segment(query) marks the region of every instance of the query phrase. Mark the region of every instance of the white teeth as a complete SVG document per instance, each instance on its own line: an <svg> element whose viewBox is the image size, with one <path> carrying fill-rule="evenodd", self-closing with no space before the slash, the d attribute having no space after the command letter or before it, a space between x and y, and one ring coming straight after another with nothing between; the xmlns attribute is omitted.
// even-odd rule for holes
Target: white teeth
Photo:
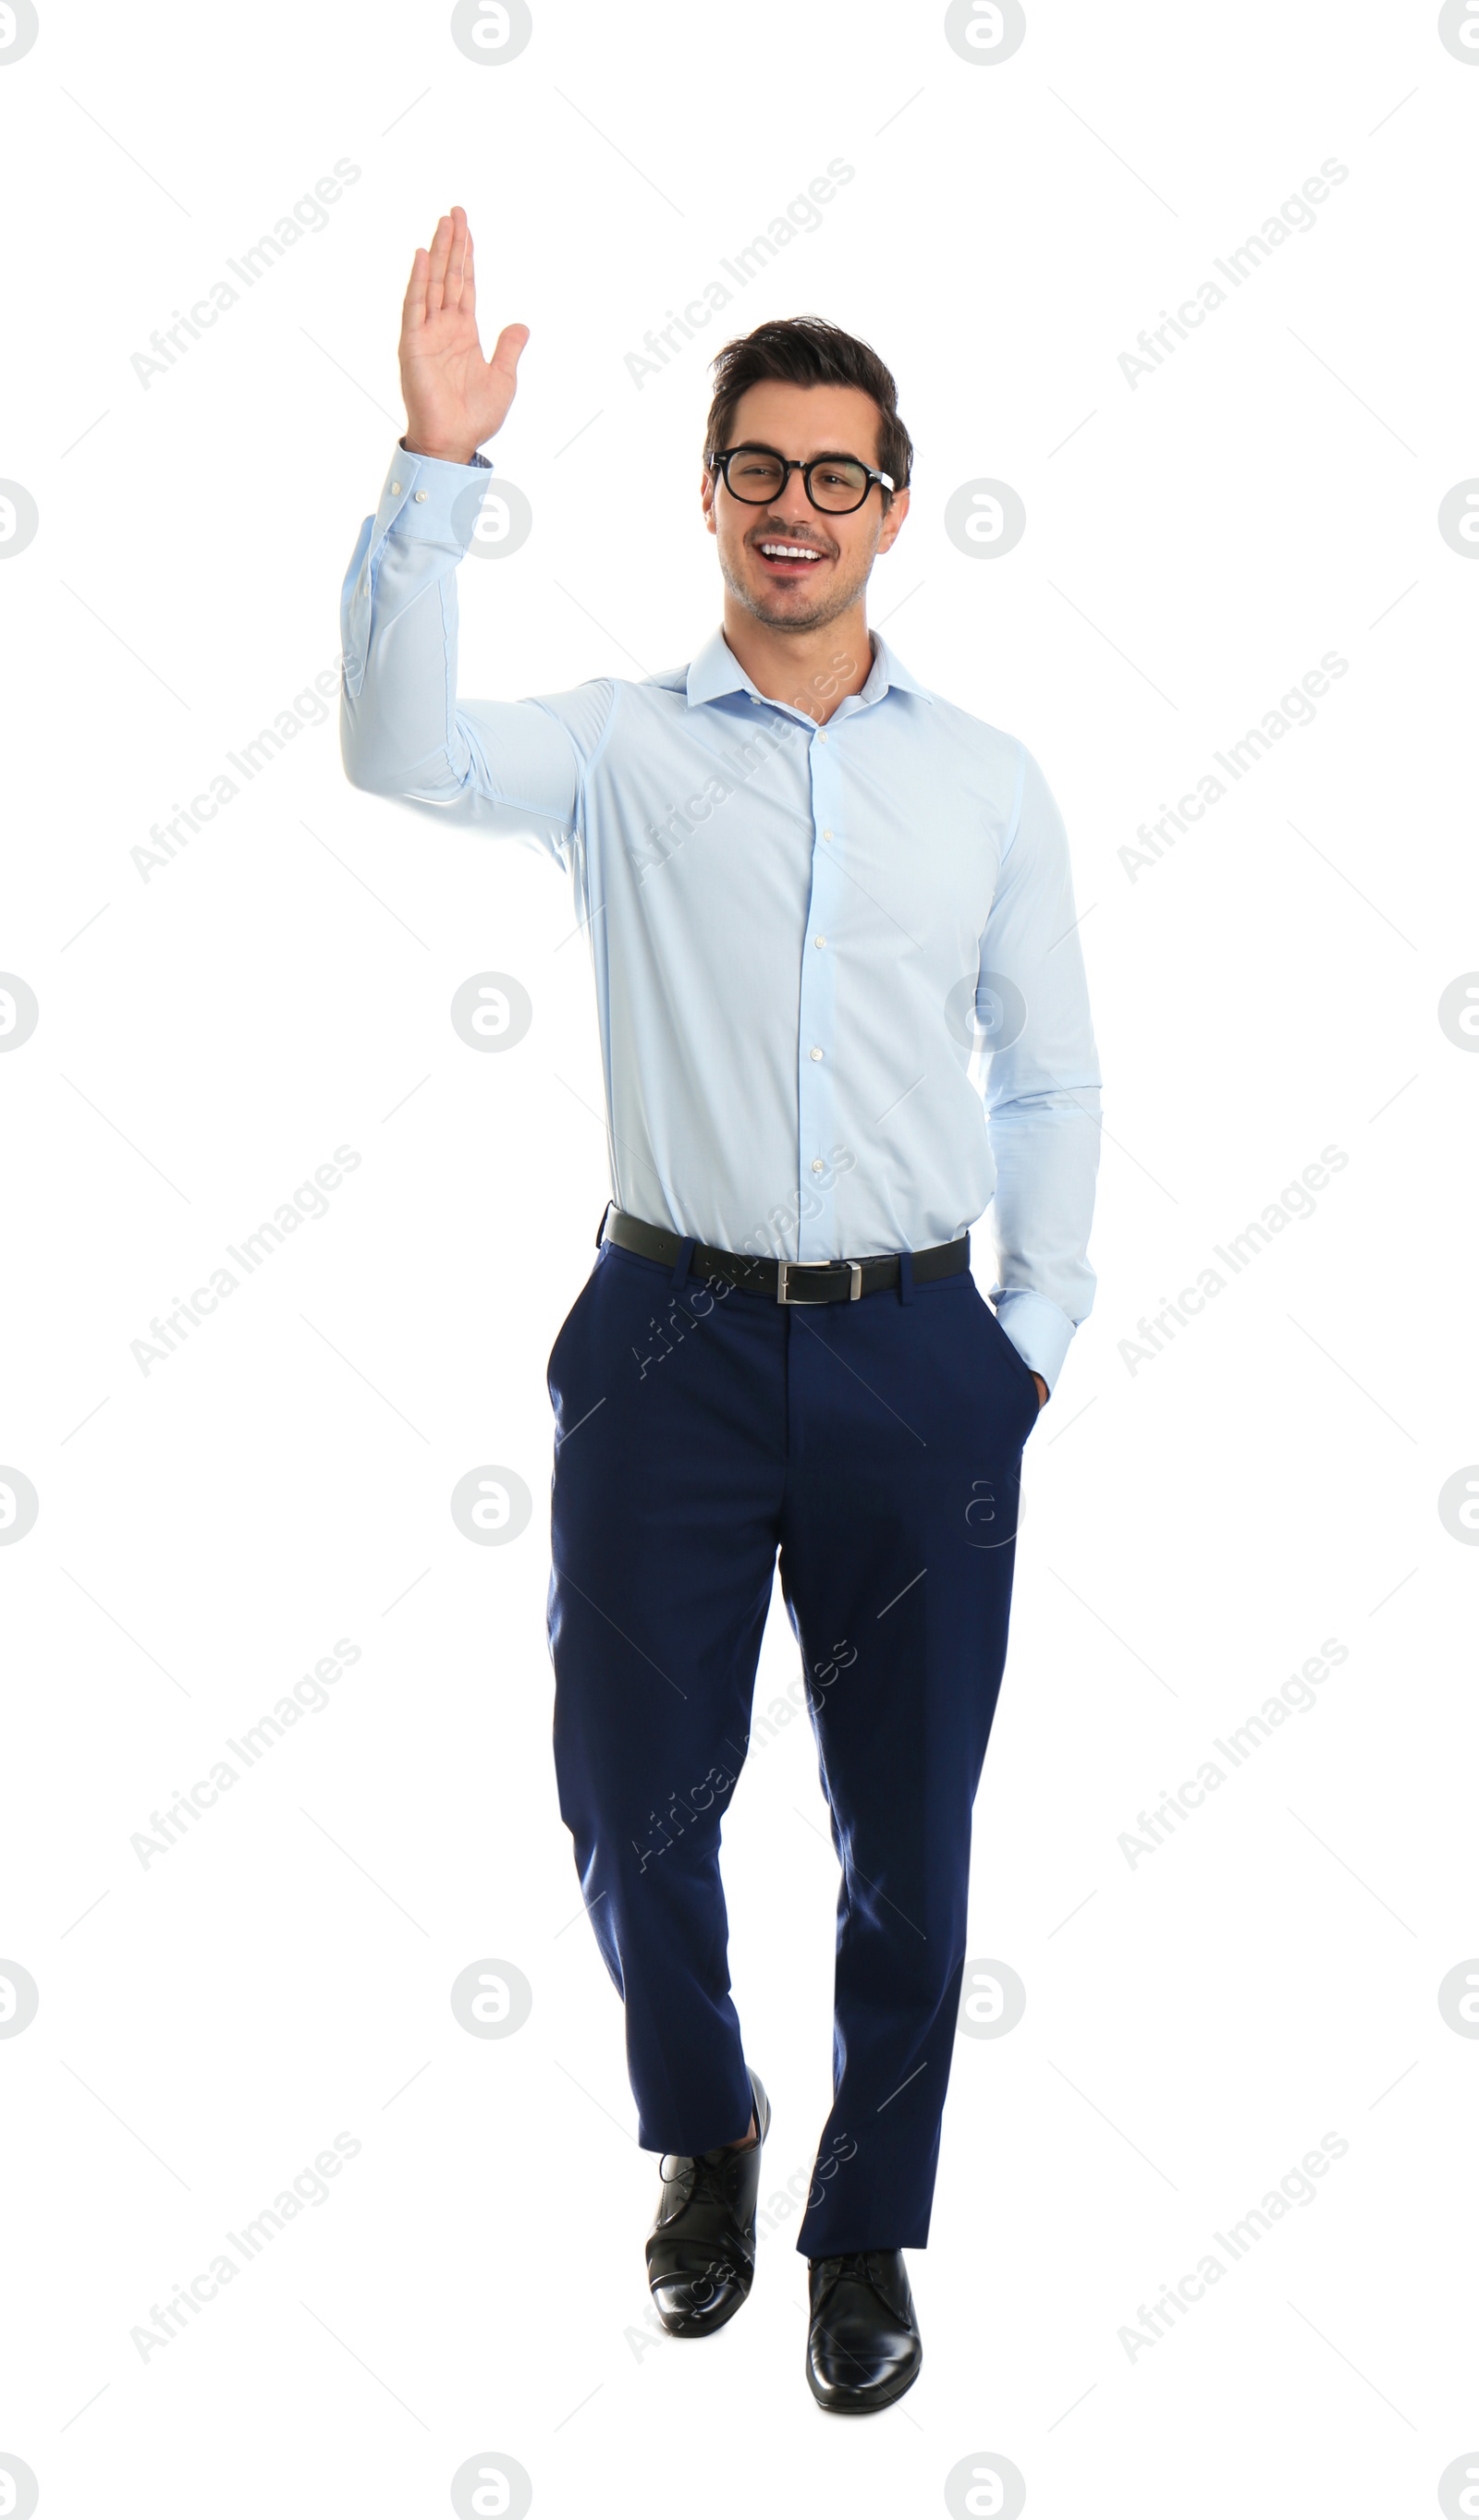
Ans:
<svg viewBox="0 0 1479 2520"><path fill-rule="evenodd" d="M812 560L818 559L822 556L811 548L764 544L761 548L764 556Z"/></svg>

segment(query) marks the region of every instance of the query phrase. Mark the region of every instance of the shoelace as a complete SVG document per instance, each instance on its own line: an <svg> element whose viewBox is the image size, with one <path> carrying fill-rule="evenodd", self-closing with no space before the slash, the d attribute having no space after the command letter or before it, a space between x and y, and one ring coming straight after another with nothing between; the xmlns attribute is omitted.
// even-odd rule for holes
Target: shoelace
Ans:
<svg viewBox="0 0 1479 2520"><path fill-rule="evenodd" d="M821 2261L822 2266L839 2279L850 2277L871 2283L875 2280L874 2252L855 2252L843 2254Z"/></svg>
<svg viewBox="0 0 1479 2520"><path fill-rule="evenodd" d="M895 2305L877 2263L882 2252L843 2253L815 2262L814 2272L820 2276L824 2293L829 2294L836 2283L850 2279L867 2284L891 2313L895 2313Z"/></svg>
<svg viewBox="0 0 1479 2520"><path fill-rule="evenodd" d="M723 2174L732 2157L730 2148L722 2146L689 2158L688 2166L675 2182L683 2188L682 2210L697 2201L727 2207L731 2202L723 2184Z"/></svg>

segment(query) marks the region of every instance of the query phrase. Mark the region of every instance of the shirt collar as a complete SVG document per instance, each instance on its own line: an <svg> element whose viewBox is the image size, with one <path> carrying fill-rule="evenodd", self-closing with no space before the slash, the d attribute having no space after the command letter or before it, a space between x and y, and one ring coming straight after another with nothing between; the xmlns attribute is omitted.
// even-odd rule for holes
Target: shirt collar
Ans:
<svg viewBox="0 0 1479 2520"><path fill-rule="evenodd" d="M691 662L686 675L686 697L690 706L716 699L731 692L749 692L763 698L730 649L719 626ZM873 655L872 667L856 698L865 705L881 699L893 687L931 702L933 697L906 669L886 644L877 630L869 632Z"/></svg>

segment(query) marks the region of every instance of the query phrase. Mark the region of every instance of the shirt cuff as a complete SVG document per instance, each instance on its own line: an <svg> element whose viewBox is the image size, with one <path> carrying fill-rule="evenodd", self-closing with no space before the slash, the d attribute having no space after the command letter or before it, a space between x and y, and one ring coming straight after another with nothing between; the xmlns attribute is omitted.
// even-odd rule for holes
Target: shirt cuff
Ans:
<svg viewBox="0 0 1479 2520"><path fill-rule="evenodd" d="M408 453L397 444L385 477L372 527L372 552L393 529L396 539L432 542L466 552L473 540L484 495L483 472L493 470L487 459L477 453L468 467Z"/></svg>
<svg viewBox="0 0 1479 2520"><path fill-rule="evenodd" d="M1062 1369L1076 1326L1056 1303L1031 1289L994 1287L991 1291L996 1319L1031 1371L1040 1374L1051 1394Z"/></svg>
<svg viewBox="0 0 1479 2520"><path fill-rule="evenodd" d="M493 469L489 460L476 449L469 468L451 468L455 470L472 469ZM411 460L423 462L439 461L426 457L419 457ZM396 440L397 446L404 453L404 438Z"/></svg>

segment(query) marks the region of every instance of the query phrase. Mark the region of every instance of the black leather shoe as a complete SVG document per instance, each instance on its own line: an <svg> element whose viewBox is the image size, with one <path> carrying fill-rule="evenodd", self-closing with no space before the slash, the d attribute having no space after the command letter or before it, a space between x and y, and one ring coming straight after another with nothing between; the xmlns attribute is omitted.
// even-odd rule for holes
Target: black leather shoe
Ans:
<svg viewBox="0 0 1479 2520"><path fill-rule="evenodd" d="M658 2214L646 2245L649 2287L666 2330L676 2337L710 2335L731 2318L748 2297L754 2272L756 2216L763 2145L771 2118L770 2104L759 2076L749 2068L759 2140L742 2150L723 2145L694 2156L665 2154L660 2165L662 2185Z"/></svg>
<svg viewBox="0 0 1479 2520"><path fill-rule="evenodd" d="M817 2404L832 2411L866 2412L893 2403L910 2387L922 2364L922 2344L901 2250L875 2250L828 2257L809 2261L810 2324L807 2362L808 2381Z"/></svg>

